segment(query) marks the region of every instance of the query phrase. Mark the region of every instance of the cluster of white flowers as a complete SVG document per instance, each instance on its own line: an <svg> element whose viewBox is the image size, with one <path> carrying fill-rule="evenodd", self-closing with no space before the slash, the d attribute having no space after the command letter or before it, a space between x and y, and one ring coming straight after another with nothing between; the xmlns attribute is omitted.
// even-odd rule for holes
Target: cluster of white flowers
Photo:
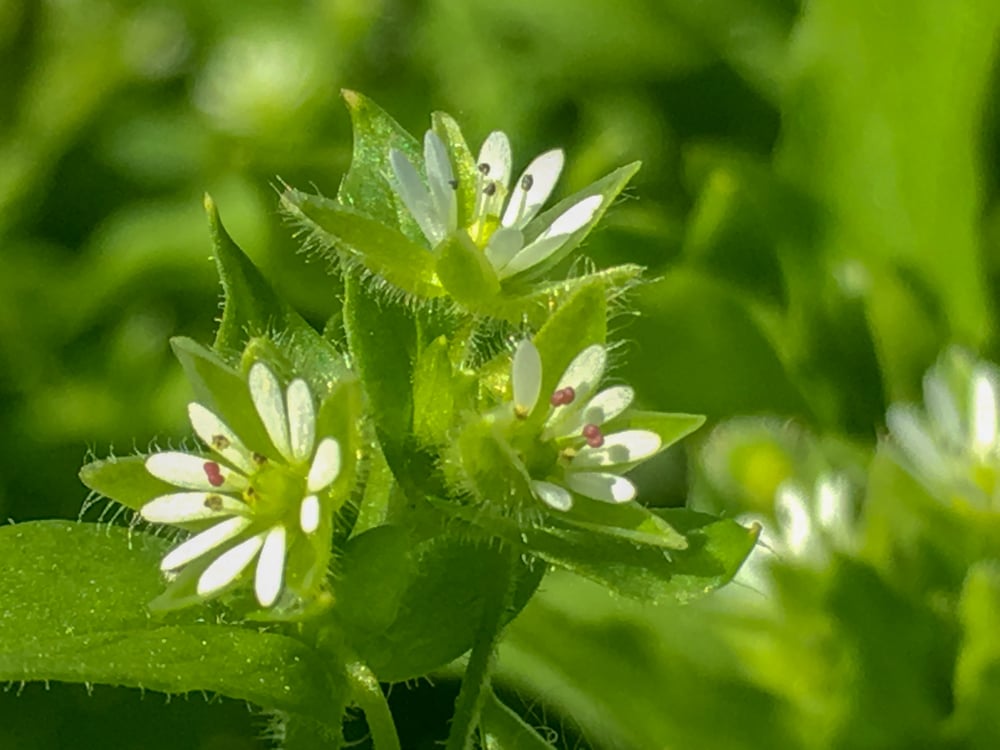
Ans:
<svg viewBox="0 0 1000 750"><path fill-rule="evenodd" d="M564 164L564 153L558 149L545 152L532 161L511 189L512 159L509 141L504 132L496 131L488 136L481 147L477 161L476 203L472 221L464 229L483 251L501 280L535 267L549 258L567 242L572 234L589 223L600 208L604 199L599 195L584 198L566 210L530 242L526 242L524 230L539 213L553 191ZM444 143L436 133L428 129L424 139L424 170L427 176L426 184L417 169L401 151L393 149L390 154L395 189L433 248L458 229L457 180Z"/></svg>
<svg viewBox="0 0 1000 750"><path fill-rule="evenodd" d="M1000 373L989 363L973 360L965 353L956 349L946 353L940 362L926 373L923 384L925 411L911 404L894 404L888 410L887 423L910 471L934 493L945 500L961 498L983 508L1000 509L1000 395Z"/></svg>
<svg viewBox="0 0 1000 750"><path fill-rule="evenodd" d="M258 446L253 451L218 416L196 402L189 405L189 418L196 433L219 459L177 451L155 453L146 460L147 471L183 491L154 498L140 509L141 516L148 521L185 527L211 524L172 549L162 560L161 569L171 578L188 565L199 565L196 593L206 598L222 593L238 580L256 559L254 589L258 603L266 608L278 602L283 589L287 554L297 537L314 535L321 526L321 494L333 484L341 469L340 445L331 436L316 441L315 405L306 382L295 379L283 395L277 377L265 364L255 363L248 374L251 399L274 448Z"/></svg>
<svg viewBox="0 0 1000 750"><path fill-rule="evenodd" d="M570 363L552 394L541 405L542 365L538 350L530 340L525 339L518 345L513 358L511 378L513 394L513 410L516 418L526 419L538 408L546 408L548 413L537 440L557 448L558 460L536 476L531 476L530 486L536 497L554 509L564 511L572 508L572 493L611 503L629 502L637 495L635 485L621 474L660 451L661 440L657 432L641 429L628 429L606 435L601 431L604 425L625 412L634 398L633 388L624 385L612 386L597 393L607 365L607 351L603 345L595 344L585 349Z"/></svg>

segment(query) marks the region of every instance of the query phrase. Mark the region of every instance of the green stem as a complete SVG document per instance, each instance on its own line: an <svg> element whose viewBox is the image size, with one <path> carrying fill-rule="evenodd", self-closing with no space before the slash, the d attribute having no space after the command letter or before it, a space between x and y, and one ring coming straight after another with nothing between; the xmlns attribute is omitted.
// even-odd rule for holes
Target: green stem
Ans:
<svg viewBox="0 0 1000 750"><path fill-rule="evenodd" d="M467 750L478 725L482 708L489 691L490 682L489 675L495 650L502 632L504 615L509 605L513 589L516 554L512 548L506 547L500 551L501 564L494 579L494 585L488 593L476 638L472 648L457 700L455 712L445 750Z"/></svg>
<svg viewBox="0 0 1000 750"><path fill-rule="evenodd" d="M347 666L347 674L353 688L353 698L364 712L375 750L400 750L400 745L394 722L387 702L377 679L372 671L362 662L353 662Z"/></svg>

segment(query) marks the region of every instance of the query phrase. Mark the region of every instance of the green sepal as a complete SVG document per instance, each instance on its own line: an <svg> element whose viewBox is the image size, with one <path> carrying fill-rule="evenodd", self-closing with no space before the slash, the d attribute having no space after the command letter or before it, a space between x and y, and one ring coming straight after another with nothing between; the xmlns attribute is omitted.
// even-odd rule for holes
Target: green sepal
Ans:
<svg viewBox="0 0 1000 750"><path fill-rule="evenodd" d="M472 223L477 196L476 191L480 175L477 170L475 160L464 138L458 125L451 116L443 112L435 112L431 114L432 130L440 137L446 148L458 183L456 190L458 227L466 227Z"/></svg>
<svg viewBox="0 0 1000 750"><path fill-rule="evenodd" d="M88 488L133 510L137 511L149 501L162 495L177 492L177 488L151 475L146 469L144 456L128 456L126 457L112 457L87 463L79 470L79 478Z"/></svg>
<svg viewBox="0 0 1000 750"><path fill-rule="evenodd" d="M413 242L423 242L423 235L418 225L396 194L389 180L391 174L390 153L393 148L403 152L420 171L423 164L423 157L419 142L373 101L355 91L343 90L342 94L351 116L354 138L351 165L340 186L337 198L344 205L363 210L368 216L400 231Z"/></svg>
<svg viewBox="0 0 1000 750"><path fill-rule="evenodd" d="M489 315L492 309L492 301L500 292L500 280L485 254L472 240L464 230L458 230L443 240L436 249L437 259L437 276L448 292L456 302L471 312Z"/></svg>
<svg viewBox="0 0 1000 750"><path fill-rule="evenodd" d="M413 375L414 423L413 430L418 439L428 444L439 444L445 442L454 419L456 389L461 387L454 376L449 353L450 344L446 337L438 336L419 356Z"/></svg>
<svg viewBox="0 0 1000 750"><path fill-rule="evenodd" d="M425 246L409 239L400 231L354 209L324 198L289 188L281 195L281 209L298 224L308 231L312 240L319 243L322 248L333 251L348 264L360 262L367 270L380 276L386 281L406 293L425 298L441 296L444 292L435 274L435 255Z"/></svg>
<svg viewBox="0 0 1000 750"><path fill-rule="evenodd" d="M119 527L63 521L43 521L0 527L0 596L7 616L0 618L0 679L6 682L61 680L67 682L124 686L175 694L204 691L251 702L263 707L309 716L339 737L341 719L349 698L345 674L346 654L319 654L299 640L276 633L215 623L210 611L200 608L172 614L167 620L151 618L145 603L161 590L159 562L169 545L166 539Z"/></svg>
<svg viewBox="0 0 1000 750"><path fill-rule="evenodd" d="M640 167L641 163L637 161L619 168L561 201L539 215L525 228L525 244L532 242L564 213L581 201L592 196L598 195L602 196L602 203L590 220L571 235L564 244L543 262L511 277L508 283L515 284L521 280L541 276L572 252L586 237L598 222Z"/></svg>

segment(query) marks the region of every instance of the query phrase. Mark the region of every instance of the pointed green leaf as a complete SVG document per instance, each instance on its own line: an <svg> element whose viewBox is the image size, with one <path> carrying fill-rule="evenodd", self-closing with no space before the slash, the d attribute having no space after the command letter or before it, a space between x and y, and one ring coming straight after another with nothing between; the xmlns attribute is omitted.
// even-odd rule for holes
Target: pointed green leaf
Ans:
<svg viewBox="0 0 1000 750"><path fill-rule="evenodd" d="M642 429L654 432L661 438L661 451L669 447L695 431L705 423L706 418L702 415L635 410L630 410L620 418L613 421L606 429L607 433L628 429Z"/></svg>
<svg viewBox="0 0 1000 750"><path fill-rule="evenodd" d="M325 248L337 251L347 264L360 263L369 271L380 276L390 284L409 294L425 298L439 296L444 292L435 274L435 255L425 246L409 239L396 229L353 209L324 198L289 188L281 196L281 208L296 223L308 232L311 238Z"/></svg>
<svg viewBox="0 0 1000 750"><path fill-rule="evenodd" d="M176 487L154 477L145 469L145 456L130 456L126 457L111 457L107 459L92 461L81 468L79 474L80 479L88 488L129 508L138 511L141 507L154 498L166 494L176 492Z"/></svg>
<svg viewBox="0 0 1000 750"><path fill-rule="evenodd" d="M340 717L348 699L342 664L323 657L298 640L277 633L226 625L204 624L205 610L193 610L164 621L152 618L145 606L162 588L158 562L170 544L164 539L122 528L48 520L0 528L0 595L6 615L0 619L0 681L55 680L116 685L173 693L207 691L310 717L339 736Z"/></svg>
<svg viewBox="0 0 1000 750"><path fill-rule="evenodd" d="M573 507L556 518L574 526L600 534L604 534L645 545L659 546L665 549L686 549L687 539L675 529L665 520L637 502L618 504L607 503L575 495Z"/></svg>

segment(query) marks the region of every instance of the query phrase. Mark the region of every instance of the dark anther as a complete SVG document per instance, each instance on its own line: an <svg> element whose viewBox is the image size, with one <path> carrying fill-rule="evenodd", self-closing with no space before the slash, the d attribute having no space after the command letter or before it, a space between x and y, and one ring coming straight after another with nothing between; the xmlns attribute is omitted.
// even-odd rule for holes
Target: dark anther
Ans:
<svg viewBox="0 0 1000 750"><path fill-rule="evenodd" d="M497 189L497 184L494 182L490 182L485 186L483 190L484 194L490 197L495 196Z"/></svg>
<svg viewBox="0 0 1000 750"><path fill-rule="evenodd" d="M224 450L230 447L231 443L229 439L226 436L219 434L212 436L212 446L218 450Z"/></svg>
<svg viewBox="0 0 1000 750"><path fill-rule="evenodd" d="M221 496L212 494L206 497L204 501L205 507L216 512L222 510L223 500Z"/></svg>
<svg viewBox="0 0 1000 750"><path fill-rule="evenodd" d="M263 465L267 463L267 457L259 453L254 452L252 457L254 462L258 465Z"/></svg>
<svg viewBox="0 0 1000 750"><path fill-rule="evenodd" d="M534 181L533 176L529 174L525 174L521 180L521 186L524 191L528 191L532 188Z"/></svg>
<svg viewBox="0 0 1000 750"><path fill-rule="evenodd" d="M481 174L485 176L489 175L491 168L489 163L483 162L478 165L478 170Z"/></svg>
<svg viewBox="0 0 1000 750"><path fill-rule="evenodd" d="M453 189L457 189L458 185L458 180L453 178L448 181L449 186Z"/></svg>

